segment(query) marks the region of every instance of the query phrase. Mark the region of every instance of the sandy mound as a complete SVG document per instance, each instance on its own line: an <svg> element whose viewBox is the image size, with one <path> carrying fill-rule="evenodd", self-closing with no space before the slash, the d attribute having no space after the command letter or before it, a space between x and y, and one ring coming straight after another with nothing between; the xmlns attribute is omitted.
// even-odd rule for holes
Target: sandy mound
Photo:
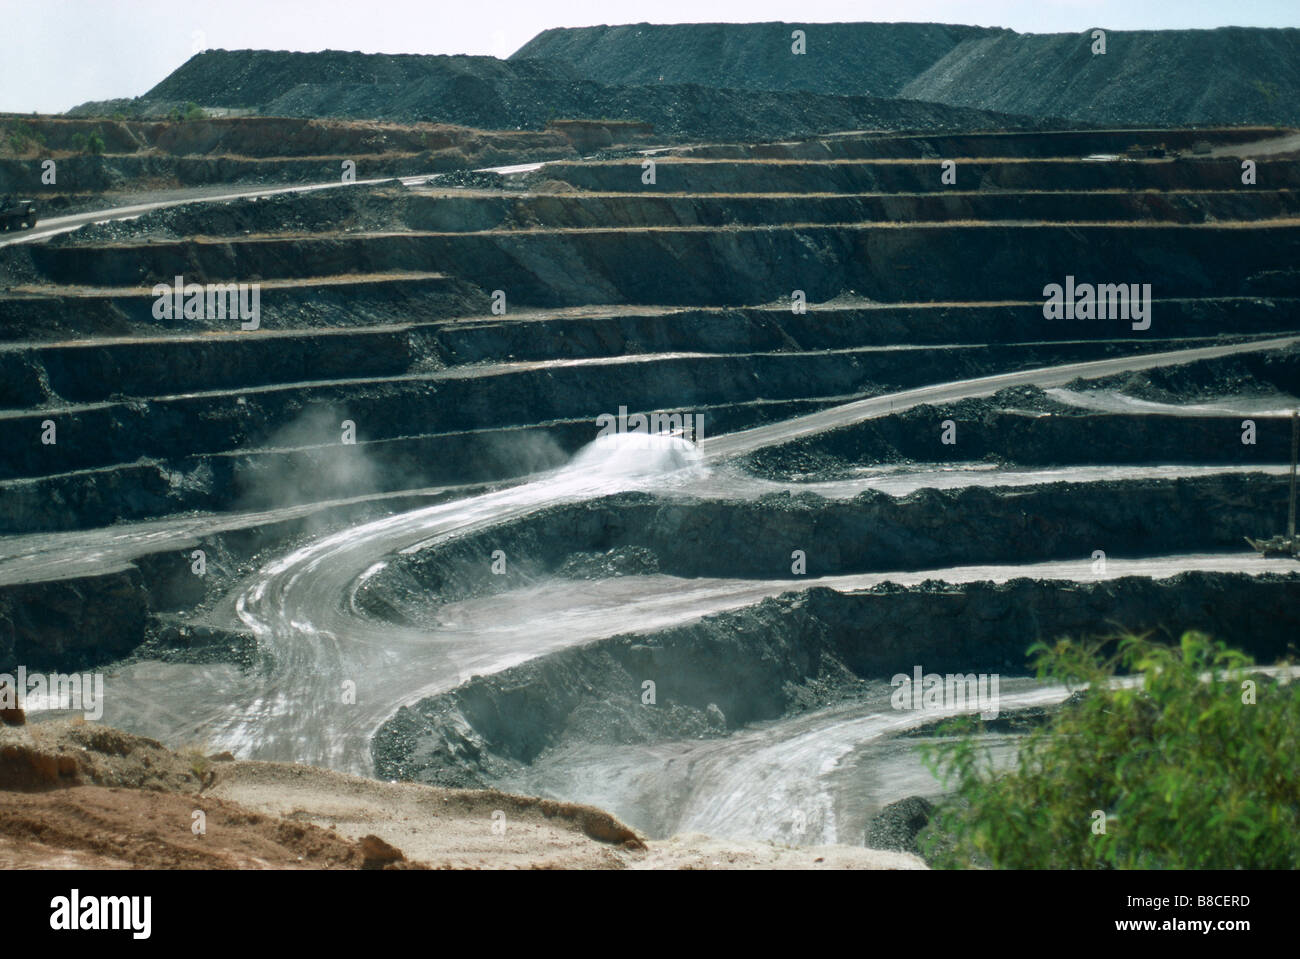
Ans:
<svg viewBox="0 0 1300 959"><path fill-rule="evenodd" d="M766 841L722 839L691 833L650 844L649 853L633 867L647 869L770 869L793 870L849 869L916 870L927 868L922 860L911 854L847 846L791 846Z"/></svg>
<svg viewBox="0 0 1300 959"><path fill-rule="evenodd" d="M687 836L649 844L608 813L593 807L485 790L454 790L409 783L387 783L294 764L237 761L169 750L152 740L76 720L0 728L0 868L162 868L207 869L294 868L335 869L458 868L737 869L776 868L925 868L911 855L845 847L798 847Z"/></svg>
<svg viewBox="0 0 1300 959"><path fill-rule="evenodd" d="M291 821L310 823L354 840L370 834L402 851L408 858L438 868L619 868L644 845L634 832L607 813L590 807L491 791L455 790L405 783L386 783L309 767L278 763L239 762L223 765L209 795Z"/></svg>
<svg viewBox="0 0 1300 959"><path fill-rule="evenodd" d="M314 826L256 813L237 804L182 794L112 787L80 786L41 793L5 793L0 801L0 868L58 867L224 869L289 868L361 868L365 858L358 844ZM195 834L196 810L203 814L204 835Z"/></svg>
<svg viewBox="0 0 1300 959"><path fill-rule="evenodd" d="M0 727L0 790L33 790L84 785L117 786L137 789L197 792L210 776L211 761L198 755L186 756L173 752L154 740L127 734L113 728L74 720Z"/></svg>

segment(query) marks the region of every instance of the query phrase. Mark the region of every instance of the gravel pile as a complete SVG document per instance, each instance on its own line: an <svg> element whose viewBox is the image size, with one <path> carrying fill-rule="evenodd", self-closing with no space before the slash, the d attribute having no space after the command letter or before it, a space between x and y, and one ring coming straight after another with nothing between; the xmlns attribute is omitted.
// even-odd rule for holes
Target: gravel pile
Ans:
<svg viewBox="0 0 1300 959"><path fill-rule="evenodd" d="M609 84L692 83L715 87L761 90L801 90L840 95L896 96L907 83L966 40L999 35L1005 31L981 27L911 23L852 23L806 24L769 22L741 24L640 24L549 29L537 35L510 58L513 63L529 58L555 59L571 66L587 79ZM792 50L794 30L803 30L805 53L797 56Z"/></svg>
<svg viewBox="0 0 1300 959"><path fill-rule="evenodd" d="M1009 33L965 41L902 89L903 96L969 107L1040 116L1050 114L1076 121L1104 124L1178 125L1259 123L1291 125L1300 123L1300 29L1229 28L1210 30L1107 32L1105 55L1093 55L1091 32L1080 34L1022 35Z"/></svg>
<svg viewBox="0 0 1300 959"><path fill-rule="evenodd" d="M608 85L580 76L571 65L555 60L367 54L335 52L211 51L195 56L135 103L145 112L151 102L194 102L206 108L235 107L273 116L320 116L451 123L485 129L542 129L550 120L569 118L632 120L652 123L656 136L762 138L809 135L843 129L942 130L1032 128L1035 122L957 107L888 98L721 88L700 83L678 84Z"/></svg>
<svg viewBox="0 0 1300 959"><path fill-rule="evenodd" d="M548 30L538 35L512 57L512 64L530 57L550 58L580 72L584 78L604 83L688 83L758 90L804 90L828 94L892 96L1034 117L1060 117L1075 123L1154 125L1263 123L1300 124L1300 30L1229 27L1212 30L1107 31L1105 55L1094 55L1092 31L1067 34L1021 34L1008 30L934 24L835 23L831 24L761 23L757 24L631 25ZM790 37L794 29L805 30L807 53L793 56Z"/></svg>

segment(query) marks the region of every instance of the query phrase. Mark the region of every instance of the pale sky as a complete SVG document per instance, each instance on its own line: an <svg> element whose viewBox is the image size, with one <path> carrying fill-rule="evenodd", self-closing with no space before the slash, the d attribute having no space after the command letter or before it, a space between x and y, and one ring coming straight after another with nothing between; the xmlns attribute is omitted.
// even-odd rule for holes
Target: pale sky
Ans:
<svg viewBox="0 0 1300 959"><path fill-rule="evenodd" d="M207 48L301 50L333 49L391 53L465 53L507 56L544 28L592 24L785 21L802 24L842 21L907 21L956 23L1007 27L1023 32L1080 32L1096 26L1114 30L1240 26L1300 26L1300 0L796 0L455 0L43 0L0 0L5 31L0 66L0 112L59 112L84 101L141 95L199 50Z"/></svg>

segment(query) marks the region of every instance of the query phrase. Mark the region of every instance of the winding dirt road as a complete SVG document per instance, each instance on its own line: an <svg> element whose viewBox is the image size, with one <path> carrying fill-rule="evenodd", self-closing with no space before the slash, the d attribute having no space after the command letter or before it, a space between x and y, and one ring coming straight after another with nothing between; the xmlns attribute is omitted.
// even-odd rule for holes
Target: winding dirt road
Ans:
<svg viewBox="0 0 1300 959"><path fill-rule="evenodd" d="M172 742L194 738L245 757L297 761L353 772L370 773L369 738L398 707L553 650L616 634L664 628L791 590L791 581L697 580L652 583L635 576L597 583L566 583L447 605L438 630L417 629L377 620L358 610L353 600L359 587L396 553L428 548L553 505L637 489L669 495L736 495L745 488L768 493L774 484L743 478L722 466L726 458L925 402L985 396L1014 384L1060 385L1074 379L1288 345L1299 337L1071 364L937 385L855 402L760 428L704 440L702 451L681 440L653 452L587 449L566 467L516 485L378 519L321 538L265 566L232 594L218 614L252 631L275 665L267 672L241 676L233 667L136 664L112 677L106 722ZM856 590L884 581L1006 579L1021 576L1075 580L1093 578L1088 562L839 576L801 583ZM1296 562L1262 560L1245 552L1238 556L1176 556L1111 563L1110 572L1169 577L1187 569L1264 572L1300 569ZM893 475L825 486L821 491L843 496L882 482L902 491L942 482L943 473L931 472L908 479ZM966 482L995 485L1001 477L997 471L971 471ZM1088 469L1047 471L1043 482L1088 476ZM344 683L355 683L356 703L344 702ZM1181 476L1180 467L1163 467L1157 475ZM1123 477L1128 470L1107 467L1106 476ZM1033 474L1019 473L1013 482L1034 482ZM1148 466L1133 475L1153 475Z"/></svg>

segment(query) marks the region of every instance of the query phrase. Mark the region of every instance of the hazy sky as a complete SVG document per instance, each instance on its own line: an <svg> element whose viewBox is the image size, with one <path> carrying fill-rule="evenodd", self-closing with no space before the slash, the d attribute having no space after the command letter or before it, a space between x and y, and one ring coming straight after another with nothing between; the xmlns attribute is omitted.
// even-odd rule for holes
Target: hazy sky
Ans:
<svg viewBox="0 0 1300 959"><path fill-rule="evenodd" d="M45 0L0 0L5 36L0 64L0 112L61 111L84 101L141 95L196 52L206 48L310 50L333 49L396 53L467 53L507 56L544 28L609 23L751 22L926 21L1009 27L1024 32L1074 32L1097 26L1120 30L1224 26L1300 26L1300 0L861 0L455 0Z"/></svg>

